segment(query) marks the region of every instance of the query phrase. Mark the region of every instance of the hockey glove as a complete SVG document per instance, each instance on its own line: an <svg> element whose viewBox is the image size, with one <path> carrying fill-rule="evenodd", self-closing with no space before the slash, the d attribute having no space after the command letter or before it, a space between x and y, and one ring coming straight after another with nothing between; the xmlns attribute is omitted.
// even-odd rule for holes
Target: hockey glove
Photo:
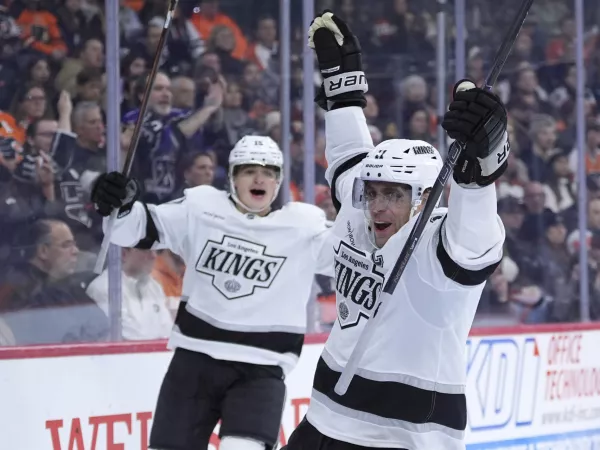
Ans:
<svg viewBox="0 0 600 450"><path fill-rule="evenodd" d="M362 68L361 49L358 39L351 32L347 24L328 10L314 19L308 31L308 46L316 51L320 71L324 80L314 101L326 111L347 106L359 106L363 108L367 105L364 94L368 89L366 78Z"/></svg>
<svg viewBox="0 0 600 450"><path fill-rule="evenodd" d="M118 172L111 172L99 175L92 188L91 195L91 199L94 204L96 210L101 216L105 217L110 215L113 209L119 208L119 218L126 216L131 210L135 202L140 196L141 192L141 188L137 180L125 176Z"/></svg>
<svg viewBox="0 0 600 450"><path fill-rule="evenodd" d="M454 85L454 99L449 106L449 110L444 116L442 126L451 138L467 145L458 160L453 173L453 177L457 183L465 187L482 187L493 183L506 171L508 157L510 150L507 131L507 114L504 106L500 99L494 94L476 87L470 80L463 80Z"/></svg>

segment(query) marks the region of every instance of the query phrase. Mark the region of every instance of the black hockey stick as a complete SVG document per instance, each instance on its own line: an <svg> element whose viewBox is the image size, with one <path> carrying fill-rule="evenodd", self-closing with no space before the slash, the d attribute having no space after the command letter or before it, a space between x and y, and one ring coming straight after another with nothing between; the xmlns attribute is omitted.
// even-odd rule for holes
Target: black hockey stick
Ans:
<svg viewBox="0 0 600 450"><path fill-rule="evenodd" d="M375 328L374 323L377 315L381 315L381 308L392 299L385 296L391 297L422 235L424 229L439 199L459 157L465 146L456 140L451 146L443 166L431 190L422 212L416 222L395 264L388 274L386 282L382 290L381 300L373 316L367 323L357 342L355 347L335 387L336 394L341 395L345 394L353 377L356 373L360 361L366 350ZM534 0L524 0L503 41L496 55L493 66L482 89L490 90L495 83L503 67Z"/></svg>
<svg viewBox="0 0 600 450"><path fill-rule="evenodd" d="M159 66L161 57L167 38L178 0L169 0L169 4L167 13L163 28L158 43L151 70L147 78L141 106L139 112L135 125L131 141L128 148L122 172L123 175L129 177L135 155L148 105L148 101ZM109 218L103 240L97 259L94 271L97 275L102 272L110 243L112 231L118 212L118 208L113 210Z"/></svg>

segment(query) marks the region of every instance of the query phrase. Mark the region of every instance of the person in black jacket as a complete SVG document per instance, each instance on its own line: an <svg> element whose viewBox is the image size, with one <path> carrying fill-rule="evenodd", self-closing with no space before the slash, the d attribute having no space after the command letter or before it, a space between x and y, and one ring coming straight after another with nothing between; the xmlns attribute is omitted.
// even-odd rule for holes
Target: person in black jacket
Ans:
<svg viewBox="0 0 600 450"><path fill-rule="evenodd" d="M71 342L93 342L106 340L109 332L108 318L92 299L84 291L95 276L90 273L75 273L78 249L71 231L66 223L55 220L42 219L35 222L21 232L15 259L3 273L0 283L0 318L13 334L16 345L45 344Z"/></svg>

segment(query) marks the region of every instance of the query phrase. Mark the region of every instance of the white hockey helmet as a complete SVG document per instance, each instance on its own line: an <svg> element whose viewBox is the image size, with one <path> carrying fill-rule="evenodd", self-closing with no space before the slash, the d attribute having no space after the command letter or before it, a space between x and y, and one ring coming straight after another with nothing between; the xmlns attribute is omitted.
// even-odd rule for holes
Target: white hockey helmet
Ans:
<svg viewBox="0 0 600 450"><path fill-rule="evenodd" d="M431 144L421 140L391 139L382 142L363 159L359 178L355 179L353 189L353 207L360 209L366 209L366 202L364 196L364 187L366 181L378 181L408 185L412 188L411 199L412 210L411 216L420 203L422 195L427 189L432 188L443 166L443 162L439 153Z"/></svg>
<svg viewBox="0 0 600 450"><path fill-rule="evenodd" d="M236 167L247 165L258 165L267 167L275 167L278 171L278 183L270 203L274 201L277 196L283 180L283 154L274 140L266 136L258 136L248 135L241 138L236 144L229 154L229 176L230 194L234 201L250 212L260 212L254 210L241 202L238 198L234 183L234 172Z"/></svg>

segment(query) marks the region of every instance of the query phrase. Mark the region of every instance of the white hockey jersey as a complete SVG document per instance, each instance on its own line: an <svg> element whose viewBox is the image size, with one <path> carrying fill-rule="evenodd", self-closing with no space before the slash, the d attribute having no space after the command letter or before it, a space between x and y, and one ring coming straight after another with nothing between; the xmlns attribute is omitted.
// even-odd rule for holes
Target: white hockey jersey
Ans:
<svg viewBox="0 0 600 450"><path fill-rule="evenodd" d="M374 249L367 236L364 212L353 208L351 197L353 180L358 174L360 161L373 146L362 110L356 106L326 112L328 179L341 206L334 228L335 271L338 317L317 366L307 420L322 433L332 438L362 446L423 450L457 450L466 448L463 441L467 418L465 393L466 371L466 342L485 280L500 262L505 230L496 212L496 197L494 185L479 189L465 189L452 182L448 209L439 208L434 211L393 295L391 303L385 307L369 346L345 395L337 396L334 387L358 340L365 324L376 310L386 274L395 263L418 216L414 217L379 250Z"/></svg>
<svg viewBox="0 0 600 450"><path fill-rule="evenodd" d="M206 185L186 190L183 198L161 205L147 205L148 211L137 201L130 213L116 221L111 238L112 243L125 247L131 247L148 238L149 225L155 224L159 242L153 244L152 249L169 249L183 258L186 264L183 286L183 296L169 343L171 348L180 347L207 354L216 359L266 365L280 365L286 374L294 367L300 354L307 323L307 305L315 272L332 275L333 263L329 228L322 210L312 205L301 203L290 203L264 217L238 212L227 193Z"/></svg>

